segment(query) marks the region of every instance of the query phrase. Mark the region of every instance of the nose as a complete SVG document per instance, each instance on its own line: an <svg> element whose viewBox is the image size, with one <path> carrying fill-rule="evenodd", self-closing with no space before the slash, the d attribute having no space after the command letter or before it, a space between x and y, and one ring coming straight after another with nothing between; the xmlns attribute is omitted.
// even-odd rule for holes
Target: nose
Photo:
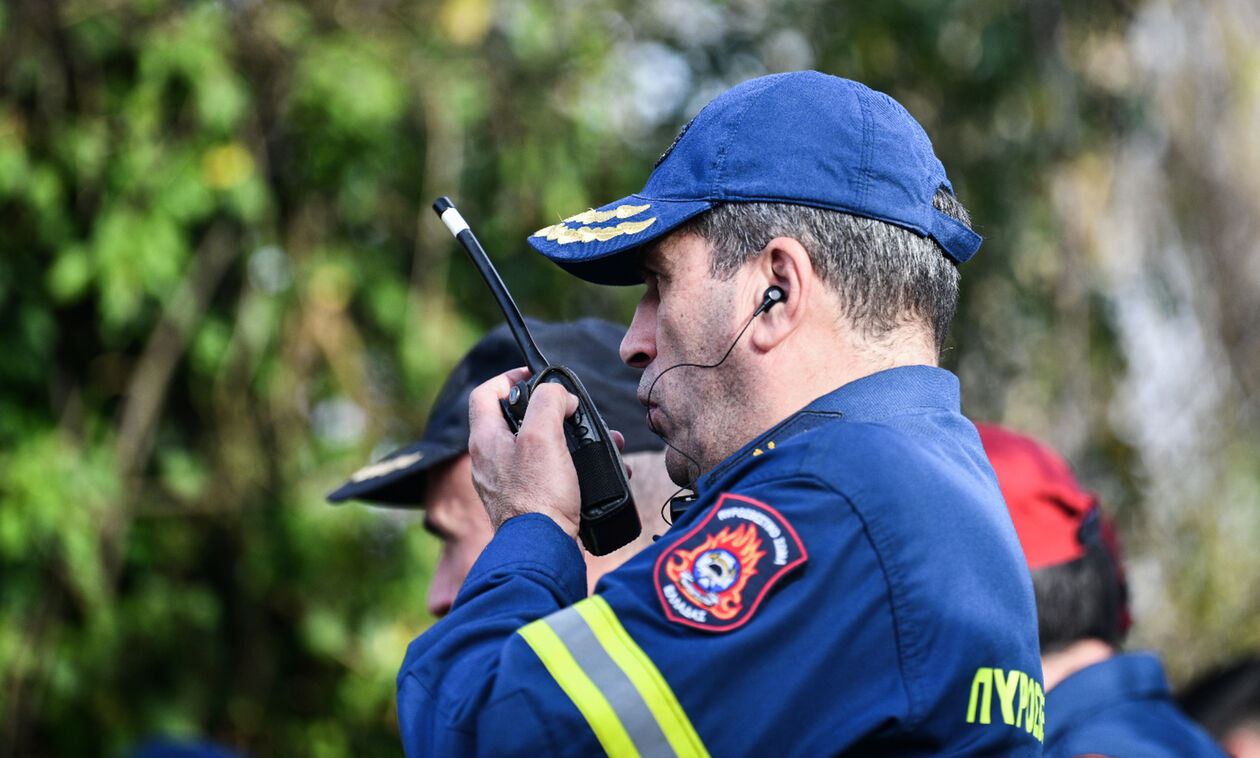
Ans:
<svg viewBox="0 0 1260 758"><path fill-rule="evenodd" d="M430 613L439 618L443 617L449 613L461 583L454 580L452 561L445 549L435 569L426 597L426 604Z"/></svg>
<svg viewBox="0 0 1260 758"><path fill-rule="evenodd" d="M656 303L645 294L636 307L634 317L620 345L620 356L624 363L636 369L645 369L656 356L655 332L656 310Z"/></svg>

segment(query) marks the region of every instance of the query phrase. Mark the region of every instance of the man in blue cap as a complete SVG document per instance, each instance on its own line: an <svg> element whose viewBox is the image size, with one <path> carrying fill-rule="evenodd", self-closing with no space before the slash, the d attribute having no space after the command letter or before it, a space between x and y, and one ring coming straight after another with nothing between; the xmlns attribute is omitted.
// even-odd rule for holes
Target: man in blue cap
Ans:
<svg viewBox="0 0 1260 758"><path fill-rule="evenodd" d="M812 71L752 79L719 96L696 116L658 163L642 192L543 229L529 239L534 248L579 277L605 284L647 284L620 351L627 364L644 370L638 393L651 425L671 443L667 462L674 481L695 487L696 497L659 541L601 580L589 599L577 540L579 493L561 429L577 402L557 386L536 390L518 436L503 423L498 402L525 372L511 371L480 386L470 397L472 471L496 531L447 619L411 644L398 678L398 713L408 755L1040 755L1044 723L1034 598L1017 539L975 429L960 413L957 379L935 366L955 306L959 265L980 246L920 125L893 99L854 82Z"/></svg>
<svg viewBox="0 0 1260 758"><path fill-rule="evenodd" d="M468 450L468 396L475 387L490 378L521 364L523 358L506 324L496 327L473 346L454 368L435 400L421 439L357 471L327 498L336 503L354 499L391 507L424 509L424 527L442 542L441 553L428 587L426 602L430 613L441 618L449 611L470 568L495 533L472 483ZM662 451L666 444L646 426L635 394L640 372L618 360L617 345L624 330L611 323L596 319L556 323L527 319L528 329L549 358L573 370L581 378L607 422L623 432L623 458L632 470L631 488L642 525L640 536L630 544L601 557L584 552L590 584L648 545L668 527L660 515L664 505L676 490L665 473Z"/></svg>

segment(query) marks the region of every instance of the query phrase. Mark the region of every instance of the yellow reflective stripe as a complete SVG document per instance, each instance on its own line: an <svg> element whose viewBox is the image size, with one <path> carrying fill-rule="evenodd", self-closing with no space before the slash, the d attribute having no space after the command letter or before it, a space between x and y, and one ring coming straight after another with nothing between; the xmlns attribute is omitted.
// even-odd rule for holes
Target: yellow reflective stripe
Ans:
<svg viewBox="0 0 1260 758"><path fill-rule="evenodd" d="M583 671L564 644L543 618L520 628L519 633L534 651L553 678L574 704L590 726L604 751L613 758L641 758L639 753L612 706L603 694Z"/></svg>
<svg viewBox="0 0 1260 758"><path fill-rule="evenodd" d="M680 756L694 756L708 758L709 754L678 700L654 663L634 641L620 623L612 609L602 597L594 596L573 606L587 623L604 649L631 681L652 713L675 753Z"/></svg>

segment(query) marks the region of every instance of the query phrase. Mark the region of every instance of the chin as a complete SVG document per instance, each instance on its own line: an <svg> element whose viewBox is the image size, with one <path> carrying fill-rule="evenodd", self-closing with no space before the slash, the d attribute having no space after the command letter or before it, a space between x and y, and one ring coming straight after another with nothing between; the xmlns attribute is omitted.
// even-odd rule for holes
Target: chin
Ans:
<svg viewBox="0 0 1260 758"><path fill-rule="evenodd" d="M697 462L689 459L676 449L668 448L666 452L666 468L671 480L680 486L687 487L694 486L695 482L703 472Z"/></svg>

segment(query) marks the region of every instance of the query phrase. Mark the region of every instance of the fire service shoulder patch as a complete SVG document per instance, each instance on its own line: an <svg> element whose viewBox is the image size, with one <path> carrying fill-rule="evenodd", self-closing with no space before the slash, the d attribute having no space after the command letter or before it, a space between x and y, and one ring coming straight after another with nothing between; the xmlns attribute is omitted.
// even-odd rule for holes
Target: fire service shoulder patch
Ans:
<svg viewBox="0 0 1260 758"><path fill-rule="evenodd" d="M727 632L742 626L750 619L773 585L807 559L806 551L797 533L781 514L768 505L744 496L724 492L702 521L658 558L653 572L657 593L667 618L678 623L711 632Z"/></svg>

